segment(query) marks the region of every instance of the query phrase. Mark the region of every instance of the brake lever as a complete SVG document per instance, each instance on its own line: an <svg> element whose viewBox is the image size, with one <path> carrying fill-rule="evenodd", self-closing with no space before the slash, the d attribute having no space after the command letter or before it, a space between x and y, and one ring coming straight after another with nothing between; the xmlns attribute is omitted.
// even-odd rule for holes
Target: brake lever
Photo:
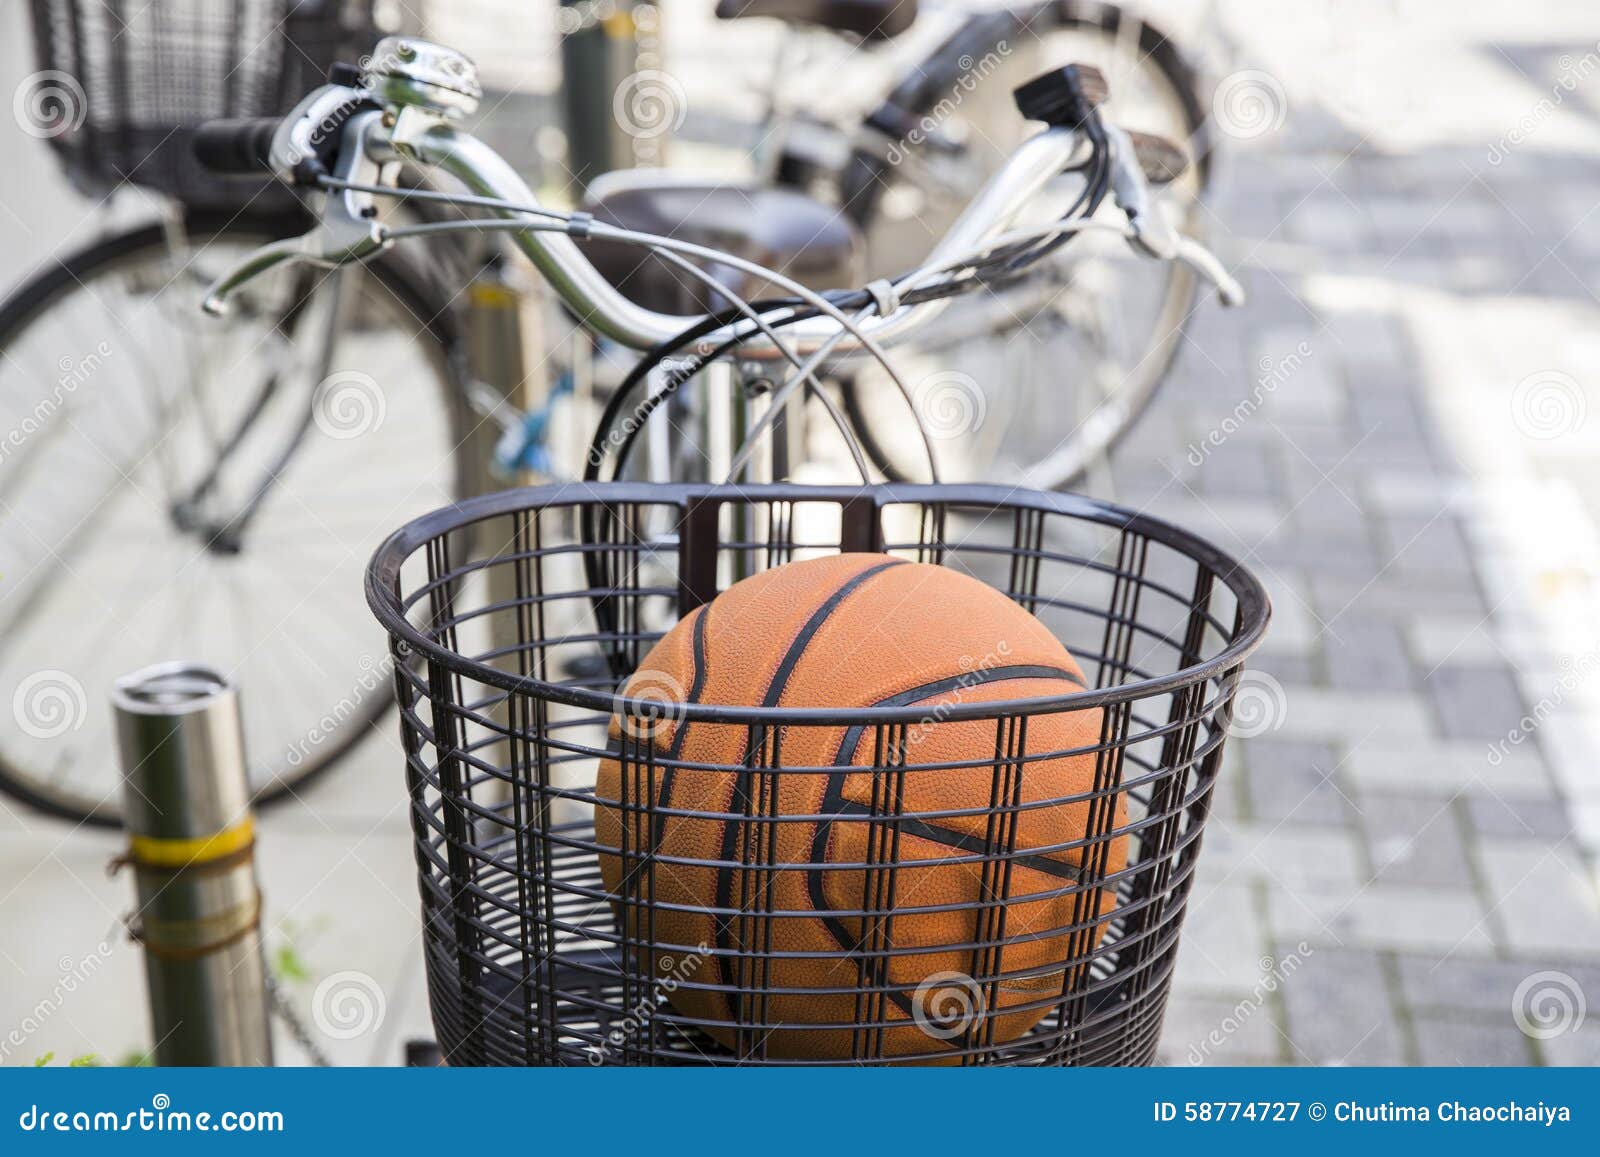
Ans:
<svg viewBox="0 0 1600 1157"><path fill-rule="evenodd" d="M1176 259L1189 265L1214 286L1222 305L1231 308L1244 304L1246 295L1242 285L1227 270L1214 253L1192 238L1180 236Z"/></svg>
<svg viewBox="0 0 1600 1157"><path fill-rule="evenodd" d="M1244 289L1211 251L1194 239L1180 234L1155 203L1129 133L1117 126L1106 122L1104 129L1111 145L1112 189L1115 200L1127 218L1130 244L1150 257L1165 261L1180 261L1190 266L1216 288L1220 302L1229 308L1244 304Z"/></svg>
<svg viewBox="0 0 1600 1157"><path fill-rule="evenodd" d="M355 261L364 260L392 246L378 220L374 195L345 188L323 192L324 202L318 225L299 237L277 240L254 251L209 285L200 308L211 316L226 316L232 293L268 270L283 264L307 264L330 269ZM333 172L344 181L364 185L390 184L398 169L398 162L381 163L368 156L368 136L381 121L383 114L374 110L353 115L345 126Z"/></svg>
<svg viewBox="0 0 1600 1157"><path fill-rule="evenodd" d="M1127 218L1132 231L1132 242L1150 256L1166 261L1178 259L1180 236L1154 204L1132 141L1126 131L1106 122L1103 127L1111 146L1111 175L1113 197Z"/></svg>

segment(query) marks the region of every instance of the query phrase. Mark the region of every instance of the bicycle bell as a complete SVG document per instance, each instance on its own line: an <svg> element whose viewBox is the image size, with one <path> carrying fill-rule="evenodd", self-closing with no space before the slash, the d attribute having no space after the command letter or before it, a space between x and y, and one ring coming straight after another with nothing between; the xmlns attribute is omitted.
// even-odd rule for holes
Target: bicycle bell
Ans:
<svg viewBox="0 0 1600 1157"><path fill-rule="evenodd" d="M452 49L413 37L393 36L382 39L363 63L362 85L387 107L416 106L452 119L463 117L476 111L483 95L476 67L468 57Z"/></svg>

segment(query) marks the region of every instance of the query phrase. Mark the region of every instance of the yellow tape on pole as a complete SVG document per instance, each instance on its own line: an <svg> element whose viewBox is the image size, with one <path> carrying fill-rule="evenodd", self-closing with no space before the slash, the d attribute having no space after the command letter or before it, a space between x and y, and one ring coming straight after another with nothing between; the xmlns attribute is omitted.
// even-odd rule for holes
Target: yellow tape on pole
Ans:
<svg viewBox="0 0 1600 1157"><path fill-rule="evenodd" d="M165 838L137 835L130 836L129 857L136 865L159 868L178 868L215 861L234 854L250 845L254 837L253 816L247 816L236 824L208 836L191 838Z"/></svg>

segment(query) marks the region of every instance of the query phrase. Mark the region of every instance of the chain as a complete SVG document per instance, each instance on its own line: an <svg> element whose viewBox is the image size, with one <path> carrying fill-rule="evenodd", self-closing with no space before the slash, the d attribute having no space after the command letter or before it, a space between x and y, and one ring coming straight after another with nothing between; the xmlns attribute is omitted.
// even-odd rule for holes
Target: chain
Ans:
<svg viewBox="0 0 1600 1157"><path fill-rule="evenodd" d="M292 1005L276 978L269 972L266 978L266 986L271 1012L282 1021L292 1037L303 1049L316 1067L332 1067L328 1056L315 1041L306 1025Z"/></svg>

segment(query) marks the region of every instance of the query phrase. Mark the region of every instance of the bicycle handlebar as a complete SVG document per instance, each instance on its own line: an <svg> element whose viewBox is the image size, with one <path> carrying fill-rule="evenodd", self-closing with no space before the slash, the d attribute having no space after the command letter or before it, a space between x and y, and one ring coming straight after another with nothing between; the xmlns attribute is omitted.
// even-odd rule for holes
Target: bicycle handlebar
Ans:
<svg viewBox="0 0 1600 1157"><path fill-rule="evenodd" d="M271 148L274 136L282 122L282 117L215 120L200 125L194 134L192 148L195 158L209 171L223 176L266 175L272 172Z"/></svg>
<svg viewBox="0 0 1600 1157"><path fill-rule="evenodd" d="M373 189L392 186L402 160L448 172L478 196L474 203L513 223L515 241L557 293L598 333L640 351L672 341L705 317L664 314L641 307L623 295L583 254L575 242L590 236L639 241L641 236L603 226L581 213L569 217L543 208L519 174L491 147L452 123L471 107L461 71L466 58L438 46L408 40L380 43L370 69L361 88L325 84L274 126L264 147L265 122L206 125L196 137L197 156L231 172L246 161L292 183L319 184L330 191L319 225L303 237L274 243L252 254L213 285L203 304L208 312L221 313L231 292L283 260L333 266L371 256L394 242L376 220ZM939 314L949 299L899 306L897 292L919 285L991 246L1049 181L1068 168L1085 144L1078 128L1052 127L1025 141L987 182L916 272L874 285L878 315L850 319L789 278L722 254L666 239L653 239L680 252L743 268L817 305L819 313L785 328L784 343L800 357L825 349L841 355L901 339ZM1126 134L1111 133L1114 194L1129 218L1129 239L1141 250L1160 259L1185 261L1218 286L1225 304L1242 299L1242 292L1211 255L1191 239L1178 237L1148 202L1148 186ZM708 347L742 335L741 355L761 360L785 356L770 339L730 324L703 337Z"/></svg>

